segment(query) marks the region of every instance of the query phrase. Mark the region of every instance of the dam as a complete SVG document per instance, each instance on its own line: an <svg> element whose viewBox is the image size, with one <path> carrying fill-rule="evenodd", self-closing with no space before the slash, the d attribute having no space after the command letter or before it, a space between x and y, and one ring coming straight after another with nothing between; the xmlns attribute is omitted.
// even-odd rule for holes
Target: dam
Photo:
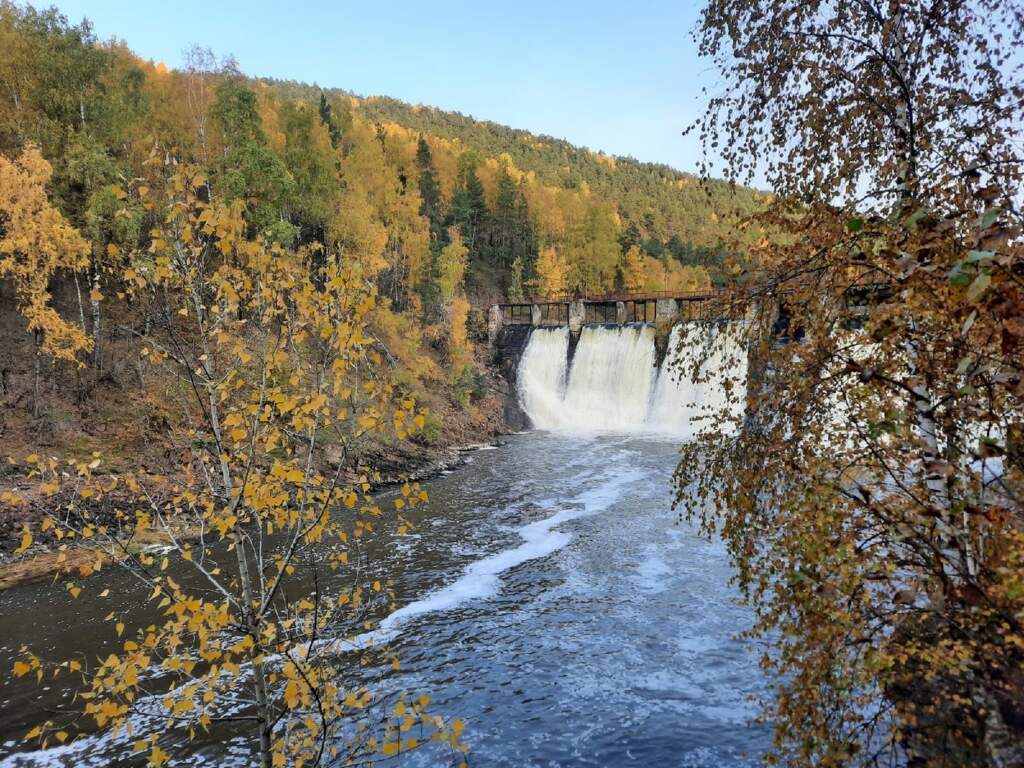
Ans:
<svg viewBox="0 0 1024 768"><path fill-rule="evenodd" d="M535 428L553 431L607 431L662 434L688 440L711 418L737 424L741 418L747 372L746 350L736 326L728 323L678 322L672 327L664 354L658 362L654 325L647 323L632 323L621 326L584 325L573 351L569 327L532 328L516 367L515 382L520 404Z"/></svg>
<svg viewBox="0 0 1024 768"><path fill-rule="evenodd" d="M534 428L552 431L607 431L660 434L689 440L709 420L738 424L741 419L748 372L747 350L740 328L749 315L749 307L724 307L715 291L636 294L624 293L585 297L530 299L493 304L488 311L489 340L500 367L514 389L519 406Z"/></svg>

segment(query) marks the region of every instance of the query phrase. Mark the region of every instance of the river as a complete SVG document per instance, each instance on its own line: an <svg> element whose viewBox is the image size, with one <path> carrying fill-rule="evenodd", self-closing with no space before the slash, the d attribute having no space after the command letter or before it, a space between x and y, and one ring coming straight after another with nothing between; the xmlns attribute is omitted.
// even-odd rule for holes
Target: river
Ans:
<svg viewBox="0 0 1024 768"><path fill-rule="evenodd" d="M635 436L587 436L532 432L510 437L501 448L470 453L465 465L426 484L432 498L413 533L388 542L385 566L396 576L400 614L388 621L402 669L386 673L385 686L430 694L435 713L464 719L471 766L735 766L753 764L771 739L767 727L750 723L758 711L750 698L767 692L756 660L760 650L734 636L750 624L750 612L738 604L724 548L677 521L670 508L670 477L677 455L675 442ZM109 605L94 584L75 602L60 584L17 588L3 594L0 627L3 692L0 696L0 766L102 766L126 760L121 746L96 736L46 752L28 752L16 741L46 710L62 705L60 687L11 680L12 653L23 643L49 658L63 658L76 651L98 656L116 640L112 627L101 620ZM245 764L240 744L201 743L180 762L195 765ZM113 592L137 594L118 572L101 574ZM441 765L438 753L422 752L407 762L414 765Z"/></svg>

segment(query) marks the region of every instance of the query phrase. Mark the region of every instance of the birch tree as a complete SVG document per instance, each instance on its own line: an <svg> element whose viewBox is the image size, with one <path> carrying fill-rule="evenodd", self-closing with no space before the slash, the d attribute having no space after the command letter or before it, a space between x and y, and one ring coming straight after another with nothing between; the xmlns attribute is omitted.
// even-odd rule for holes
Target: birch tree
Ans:
<svg viewBox="0 0 1024 768"><path fill-rule="evenodd" d="M1021 765L1024 761L1020 728L1024 538L1021 534L1024 301L1021 282L1019 136L1024 98L1018 57L1024 17L1018 3L711 0L696 33L701 52L718 65L723 81L696 126L710 159L718 157L735 180L763 174L778 196L758 222L770 235L751 250L762 270L717 309L728 317L734 302L751 313L745 352L733 365L751 364L747 391L730 393L747 408L741 420L731 408L712 413L699 441L685 447L677 475L681 509L724 535L738 568L738 582L759 613L756 630L774 643L764 663L784 680L766 713L776 723L777 751L770 759L794 765L874 764L906 756L920 764Z"/></svg>

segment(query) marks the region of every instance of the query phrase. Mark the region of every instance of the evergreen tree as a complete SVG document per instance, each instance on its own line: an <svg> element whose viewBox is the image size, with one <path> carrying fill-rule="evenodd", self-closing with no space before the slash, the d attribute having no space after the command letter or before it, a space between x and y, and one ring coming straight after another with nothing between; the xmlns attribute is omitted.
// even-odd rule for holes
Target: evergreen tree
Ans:
<svg viewBox="0 0 1024 768"><path fill-rule="evenodd" d="M420 202L419 214L428 220L430 237L429 258L424 266L426 273L419 282L420 294L423 304L425 318L430 322L435 322L440 319L443 294L441 287L443 269L442 265L444 250L450 241L445 225L445 218L443 200L429 145L421 135L417 144L416 163L419 174Z"/></svg>
<svg viewBox="0 0 1024 768"><path fill-rule="evenodd" d="M327 127L332 147L337 149L340 143L342 136L342 131L334 117L331 105L327 100L326 95L321 91L320 96L319 111L320 118L323 124Z"/></svg>
<svg viewBox="0 0 1024 768"><path fill-rule="evenodd" d="M642 239L640 231L635 222L631 221L623 231L618 240L623 253L628 252L630 248L641 245Z"/></svg>
<svg viewBox="0 0 1024 768"><path fill-rule="evenodd" d="M419 174L419 184L421 201L420 214L429 220L431 241L439 243L442 248L448 241L447 233L444 224L445 220L444 205L436 172L434 168L430 147L422 135L418 141L416 155L416 162Z"/></svg>
<svg viewBox="0 0 1024 768"><path fill-rule="evenodd" d="M241 80L229 78L218 86L212 114L221 134L224 151L215 166L218 190L227 200L240 199L246 202L247 217L251 224L265 232L269 238L290 246L297 236L297 229L285 220L284 209L295 193L295 182L285 165L269 146L262 128L255 92L245 86Z"/></svg>
<svg viewBox="0 0 1024 768"><path fill-rule="evenodd" d="M466 153L459 159L459 178L453 197L450 214L451 222L458 228L464 243L469 250L471 263L479 263L481 259L481 230L487 214L487 208L483 186L476 172L476 159L471 153Z"/></svg>

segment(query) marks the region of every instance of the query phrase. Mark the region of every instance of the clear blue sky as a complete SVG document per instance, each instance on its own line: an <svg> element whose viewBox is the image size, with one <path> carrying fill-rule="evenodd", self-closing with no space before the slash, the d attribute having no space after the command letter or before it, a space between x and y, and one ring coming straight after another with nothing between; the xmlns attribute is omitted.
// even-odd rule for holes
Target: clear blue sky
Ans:
<svg viewBox="0 0 1024 768"><path fill-rule="evenodd" d="M698 60L690 34L700 3L696 0L568 0L516 0L512 2L437 0L422 2L377 0L294 0L290 2L217 0L54 0L73 22L88 17L100 38L121 37L140 56L179 67L184 49L194 44L211 47L218 56L233 54L246 74L298 80L347 89L362 95L381 94L447 109L557 137L594 149L694 170L700 154L696 139L680 136L682 129L701 108L701 86L716 76L706 63Z"/></svg>

